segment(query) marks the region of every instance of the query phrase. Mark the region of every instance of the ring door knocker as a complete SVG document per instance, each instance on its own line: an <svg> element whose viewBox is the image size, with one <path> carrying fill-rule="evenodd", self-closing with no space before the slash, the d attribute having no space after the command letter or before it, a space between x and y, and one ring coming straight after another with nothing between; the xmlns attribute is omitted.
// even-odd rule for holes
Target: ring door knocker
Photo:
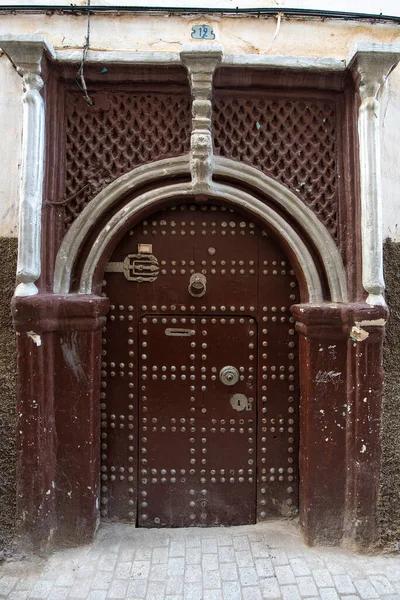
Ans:
<svg viewBox="0 0 400 600"><path fill-rule="evenodd" d="M201 297L205 295L206 291L206 285L207 281L205 275L201 273L194 273L190 278L188 289L191 296L196 297Z"/></svg>

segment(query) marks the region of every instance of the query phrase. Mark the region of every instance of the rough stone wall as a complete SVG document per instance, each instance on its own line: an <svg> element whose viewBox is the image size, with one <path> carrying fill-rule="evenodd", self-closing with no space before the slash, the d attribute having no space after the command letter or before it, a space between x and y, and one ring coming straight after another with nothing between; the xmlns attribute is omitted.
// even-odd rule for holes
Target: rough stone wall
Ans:
<svg viewBox="0 0 400 600"><path fill-rule="evenodd" d="M7 547L11 541L14 533L15 521L15 501L16 497L15 482L16 450L15 444L16 398L16 351L15 334L13 329L10 308L10 304L15 285L15 277L17 253L17 238L1 238L0 239L0 254L2 258L2 267L0 271L0 409L0 551Z"/></svg>
<svg viewBox="0 0 400 600"><path fill-rule="evenodd" d="M386 288L386 297L390 312L384 351L384 370L385 374L383 404L382 446L381 485L378 514L380 526L380 542L382 547L388 550L397 550L400 545L400 420L400 287L400 243L395 243L387 239L384 246L384 261Z"/></svg>

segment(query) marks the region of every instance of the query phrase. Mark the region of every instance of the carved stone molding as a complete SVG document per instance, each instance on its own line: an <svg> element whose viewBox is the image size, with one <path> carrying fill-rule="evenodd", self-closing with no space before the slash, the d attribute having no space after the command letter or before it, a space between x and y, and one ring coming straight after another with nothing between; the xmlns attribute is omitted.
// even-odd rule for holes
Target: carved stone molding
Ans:
<svg viewBox="0 0 400 600"><path fill-rule="evenodd" d="M213 146L211 126L211 104L213 77L216 68L222 61L222 47L217 45L197 47L199 46L182 47L181 60L188 71L193 99L192 106L192 122L190 166L194 191L198 193L206 193L211 185L213 166Z"/></svg>
<svg viewBox="0 0 400 600"><path fill-rule="evenodd" d="M274 210L249 194L235 189L227 185L213 184L208 191L209 198L228 200L232 205L243 206L252 214L264 220L278 236L282 238L297 259L306 284L305 296L309 302L319 303L323 301L322 285L318 271L312 256L304 242L291 225ZM94 286L94 278L96 270L105 254L106 248L112 244L112 240L118 238L126 223L130 221L135 214L159 202L175 198L184 197L191 193L191 184L181 183L146 192L134 198L110 218L106 227L101 230L93 243L84 265L81 276L79 294L91 294Z"/></svg>
<svg viewBox="0 0 400 600"><path fill-rule="evenodd" d="M40 250L41 244L41 216L44 164L44 147L45 143L44 118L44 103L40 92L44 84L42 77L42 60L45 52L54 57L54 51L43 36L22 36L2 35L0 39L0 46L10 60L22 79L23 126L22 171L20 190L17 277L18 284L15 292L16 296L30 296L39 293L35 283L39 278L41 270Z"/></svg>
<svg viewBox="0 0 400 600"><path fill-rule="evenodd" d="M248 53L244 54L234 54L224 53L222 60L222 65L232 67L247 67L281 69L289 69L294 72L296 71L338 73L345 71L346 65L345 60L321 57L286 55L264 55ZM146 51L128 51L98 50L90 49L87 54L86 62L93 64L116 63L124 65L135 64L141 64L176 65L181 63L180 53L174 52ZM62 48L56 50L56 60L61 63L79 63L82 57L82 50Z"/></svg>
<svg viewBox="0 0 400 600"><path fill-rule="evenodd" d="M379 93L387 78L400 60L400 45L373 43L358 43L349 58L348 64L357 85L361 101L358 119L359 149L361 196L362 267L362 280L364 289L368 294L367 303L371 305L385 305L384 295L382 228L381 167L380 142L380 114Z"/></svg>
<svg viewBox="0 0 400 600"><path fill-rule="evenodd" d="M85 208L72 225L64 238L57 255L55 267L53 291L57 294L71 294L71 281L73 268L79 257L90 229L102 220L129 190L132 192L153 181L154 191L139 197L135 194L132 206L123 207L120 217L122 221L127 218L127 211L140 211L143 207L140 202L155 203L159 195L166 199L164 178L188 173L190 168L189 156L183 156L141 166L122 176L103 189ZM220 157L215 157L215 173L229 180L238 180L245 183L270 199L278 208L278 212L283 209L305 231L313 231L313 241L321 257L328 283L331 302L348 302L348 296L345 269L339 252L327 230L309 208L304 205L300 199L284 186L252 167ZM233 183L229 186L212 184L207 192L211 196L224 198L269 222L275 212L250 194L239 193ZM86 274L90 273L89 279L82 281L81 293L89 293L84 291L92 288L93 283L92 279L99 257L95 258ZM191 192L193 186L182 184L178 189L176 185L173 193L187 194ZM320 286L311 285L315 302L315 292ZM313 263L313 258L306 258L303 253L304 260ZM289 245L299 236L293 232L293 238ZM97 245L97 239L92 248L94 253Z"/></svg>

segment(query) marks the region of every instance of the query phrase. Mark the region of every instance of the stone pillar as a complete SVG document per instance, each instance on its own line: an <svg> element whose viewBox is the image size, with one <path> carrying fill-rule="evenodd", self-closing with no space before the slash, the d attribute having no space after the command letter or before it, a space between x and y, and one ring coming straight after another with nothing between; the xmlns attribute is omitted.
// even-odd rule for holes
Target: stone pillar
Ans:
<svg viewBox="0 0 400 600"><path fill-rule="evenodd" d="M44 103L41 93L44 83L42 76L42 64L45 53L54 57L54 52L43 36L38 35L26 37L22 36L2 35L0 39L0 47L6 54L22 78L23 127L22 168L20 192L19 217L17 279L18 284L15 292L15 296L29 296L37 294L38 290L35 282L39 279L41 271L41 214L44 168L45 136L45 124Z"/></svg>
<svg viewBox="0 0 400 600"><path fill-rule="evenodd" d="M381 179L380 166L381 162L380 147L380 115L379 92L391 71L395 68L400 59L400 45L373 43L359 43L350 56L348 62L356 82L360 98L359 115L358 120L361 197L362 268L362 277L363 287L368 295L366 302L371 305L385 305L383 294L384 290L383 267Z"/></svg>
<svg viewBox="0 0 400 600"><path fill-rule="evenodd" d="M347 337L343 331L340 305L311 305L292 306L293 315L296 319L296 328L299 334L300 378L300 447L299 451L300 483L300 521L307 543L312 544L338 544L343 534L346 480L346 402L347 395L346 364Z"/></svg>
<svg viewBox="0 0 400 600"><path fill-rule="evenodd" d="M333 544L343 543L361 549L370 548L376 540L376 512L379 481L381 400L382 388L382 342L387 312L384 307L372 307L367 304L308 304L292 306L299 335L301 396L300 403L300 520L308 544Z"/></svg>
<svg viewBox="0 0 400 600"><path fill-rule="evenodd" d="M360 305L347 314L348 348L348 382L347 449L347 475L345 523L346 544L358 551L373 550L378 541L377 507L380 481L382 400L383 386L383 346L387 316L387 309L382 306L372 307Z"/></svg>
<svg viewBox="0 0 400 600"><path fill-rule="evenodd" d="M181 61L187 67L192 94L192 125L190 163L193 189L195 193L207 193L211 184L213 168L213 146L211 126L211 114L212 108L211 104L213 75L216 68L222 60L222 47L215 44L211 46L192 46L184 47L181 52Z"/></svg>
<svg viewBox="0 0 400 600"><path fill-rule="evenodd" d="M101 334L109 304L108 299L87 295L58 296L50 294L38 294L28 298L14 297L12 309L18 338L18 406L17 443L18 447L17 484L17 530L21 547L33 549L90 542L98 524L100 416L99 411Z"/></svg>

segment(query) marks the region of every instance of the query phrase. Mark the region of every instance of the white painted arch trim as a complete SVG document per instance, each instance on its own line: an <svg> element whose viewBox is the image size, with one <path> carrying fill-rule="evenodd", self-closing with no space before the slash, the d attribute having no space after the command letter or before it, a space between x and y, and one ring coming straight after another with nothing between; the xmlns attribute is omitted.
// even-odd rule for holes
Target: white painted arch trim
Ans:
<svg viewBox="0 0 400 600"><path fill-rule="evenodd" d="M139 167L117 179L98 194L87 206L71 227L63 240L56 259L54 279L54 293L65 294L70 293L71 272L84 241L91 228L112 205L128 192L132 192L143 184L180 174L189 174L190 166L189 155L163 160ZM331 302L348 302L346 274L339 251L326 229L314 214L295 195L282 185L252 167L227 159L215 157L214 173L244 182L254 187L285 209L292 217L311 237L320 255L325 268L330 290ZM323 301L321 283L313 259L305 244L291 226L271 208L250 194L238 190L233 186L213 182L209 192L210 197L227 199L268 223L283 237L296 254L309 287L310 301L319 302ZM135 214L135 210L140 210L161 199L167 199L170 190L183 197L194 192L190 183L178 186L169 186L157 189L135 198L112 218L106 227L106 231L111 231L115 218L122 227L127 218ZM102 242L104 231L98 236L86 261L80 284L80 293L91 293L94 271L104 248ZM109 241L118 230L118 224L107 239ZM103 250L98 253L101 244Z"/></svg>
<svg viewBox="0 0 400 600"><path fill-rule="evenodd" d="M246 209L249 213L261 217L279 236L285 240L296 256L306 281L309 295L309 302L318 303L323 301L322 287L318 272L311 255L301 238L286 221L271 208L249 194L241 192L230 186L212 184L208 196L217 199L225 199L236 205ZM126 221L131 219L135 214L151 206L156 202L178 198L180 199L193 194L192 183L170 185L146 192L133 199L128 203L113 216L95 240L84 265L80 282L79 294L91 294L93 286L93 280L96 268L107 247L118 234L124 230Z"/></svg>
<svg viewBox="0 0 400 600"><path fill-rule="evenodd" d="M149 165L143 165L118 178L101 191L85 208L69 229L61 245L56 258L53 289L55 294L66 294L70 292L71 273L83 242L92 227L110 207L124 195L147 183L171 176L190 173L189 155L184 155L177 158L160 160Z"/></svg>

